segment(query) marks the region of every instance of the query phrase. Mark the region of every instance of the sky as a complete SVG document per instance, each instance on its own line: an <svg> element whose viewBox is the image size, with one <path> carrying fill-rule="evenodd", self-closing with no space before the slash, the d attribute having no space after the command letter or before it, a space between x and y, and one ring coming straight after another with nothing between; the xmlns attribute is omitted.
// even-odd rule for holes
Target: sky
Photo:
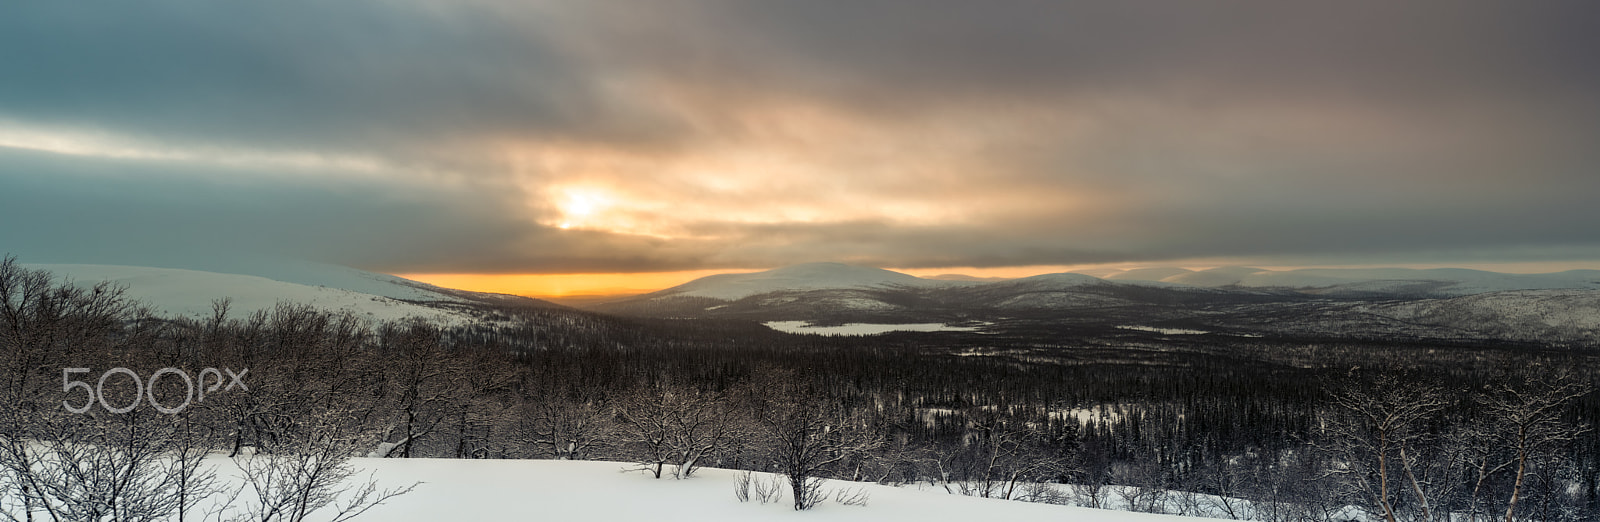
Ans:
<svg viewBox="0 0 1600 522"><path fill-rule="evenodd" d="M1600 4L1586 1L1250 1L662 0L654 2L509 0L149 0L4 3L0 20L0 250L34 263L67 262L175 266L225 256L305 259L515 293L559 294L659 288L701 274L831 260L931 274L1016 275L1081 266L1498 266L1600 269L1600 70L1593 57L1600 44Z"/></svg>

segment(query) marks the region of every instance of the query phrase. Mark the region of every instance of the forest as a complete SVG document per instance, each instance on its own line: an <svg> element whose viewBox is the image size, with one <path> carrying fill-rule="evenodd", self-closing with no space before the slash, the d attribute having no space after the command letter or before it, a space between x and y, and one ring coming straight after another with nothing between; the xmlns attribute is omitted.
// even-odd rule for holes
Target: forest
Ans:
<svg viewBox="0 0 1600 522"><path fill-rule="evenodd" d="M290 302L253 314L234 314L223 297L206 318L161 317L124 298L116 286L70 287L7 259L0 265L0 495L0 515L13 520L203 520L195 499L224 494L196 463L211 452L255 463L254 454L276 457L252 473L253 520L299 520L325 505L353 518L362 507L330 504L341 482L356 476L350 457L609 460L636 463L638 471L669 481L711 467L778 472L797 510L828 498L817 479L832 478L893 484L928 483L957 494L1247 520L1329 522L1359 518L1396 522L1592 520L1600 511L1600 406L1594 349L1529 345L1272 337L1174 343L1140 340L1121 345L1047 331L1037 336L997 338L942 332L834 338L785 334L745 320L625 318L568 309L535 307L486 309L477 324L448 326L416 321L376 324ZM406 490L370 487L362 498L369 503Z"/></svg>

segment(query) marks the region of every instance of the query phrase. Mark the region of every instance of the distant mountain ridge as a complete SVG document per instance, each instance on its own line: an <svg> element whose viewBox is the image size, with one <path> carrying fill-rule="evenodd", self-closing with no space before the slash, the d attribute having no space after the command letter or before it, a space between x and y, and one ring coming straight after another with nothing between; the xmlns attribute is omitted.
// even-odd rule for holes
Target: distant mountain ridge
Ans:
<svg viewBox="0 0 1600 522"><path fill-rule="evenodd" d="M1580 270L1543 274L1510 274L1464 269L1417 269L1395 268L1354 269L1303 269L1279 271L1247 267L1222 267L1197 271L1172 267L1141 268L1116 272L1100 277L1074 272L1039 275L1016 279L996 280L944 275L935 280L883 269L837 263L808 263L751 273L722 274L705 277L671 288L638 296L631 299L657 299L671 297L699 297L733 301L766 293L823 290L856 290L902 288L928 289L1010 284L1049 284L1054 285L1123 284L1225 289L1284 289L1317 295L1342 293L1447 296L1459 296L1516 290L1600 289L1600 270Z"/></svg>
<svg viewBox="0 0 1600 522"><path fill-rule="evenodd" d="M674 287L638 297L650 299L661 297L702 297L727 300L735 300L755 295L779 291L859 289L901 287L920 288L944 287L976 284L970 281L958 281L925 279L898 272L876 268L836 263L808 263L751 273L719 274L705 277Z"/></svg>
<svg viewBox="0 0 1600 522"><path fill-rule="evenodd" d="M1584 270L1545 274L1508 274L1458 269L1315 269L1280 271L1235 266L1208 270L1160 269L1103 273L1104 278L1071 272L996 281L934 280L882 269L833 263L814 263L758 272L710 276L665 290L591 307L594 311L635 317L735 319L763 322L802 321L814 326L868 323L960 326L951 336L1014 332L1031 336L1048 331L1109 336L1220 335L1233 339L1269 336L1312 338L1341 337L1395 341L1418 339L1476 342L1523 342L1592 347L1600 337L1600 271ZM489 318L510 308L565 308L535 299L449 289L396 277L329 265L301 264L259 271L276 277L182 269L108 265L24 264L25 268L46 270L59 280L84 285L107 281L127 287L126 295L168 316L208 316L214 299L229 298L234 318L289 302L385 322L415 316L448 324L465 324Z"/></svg>
<svg viewBox="0 0 1600 522"><path fill-rule="evenodd" d="M803 321L816 327L855 323L977 325L988 332L1065 328L1122 335L1147 335L1164 332L1215 332L1219 335L1376 338L1393 340L1422 339L1534 342L1582 345L1600 338L1600 271L1584 270L1545 274L1506 274L1462 269L1314 269L1279 271L1245 267L1225 267L1207 270L1145 269L1105 273L1103 278L1079 273L1060 273L997 281L957 281L924 279L881 269L834 264L810 264L753 273L712 276L661 291L594 306L592 310L628 316L667 318L721 318L760 321Z"/></svg>
<svg viewBox="0 0 1600 522"><path fill-rule="evenodd" d="M1181 269L1137 269L1110 275L1107 279L1122 281L1134 280L1171 283L1210 288L1238 287L1243 288L1285 288L1317 293L1340 292L1384 293L1411 295L1463 296L1483 293L1522 290L1600 289L1600 270L1577 270L1540 274L1512 274L1453 268L1424 269L1386 268L1322 269L1317 268L1277 271L1246 267L1223 267L1200 271L1192 271Z"/></svg>

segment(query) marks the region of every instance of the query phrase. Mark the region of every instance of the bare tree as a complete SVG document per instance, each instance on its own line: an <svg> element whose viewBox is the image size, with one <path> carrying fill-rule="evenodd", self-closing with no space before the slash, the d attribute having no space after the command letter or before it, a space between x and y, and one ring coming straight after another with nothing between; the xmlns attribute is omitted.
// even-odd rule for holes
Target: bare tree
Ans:
<svg viewBox="0 0 1600 522"><path fill-rule="evenodd" d="M952 479L957 480L957 491L965 495L989 498L1016 499L1027 490L1028 484L1053 482L1070 471L1071 456L1064 451L1058 441L1052 441L1044 431L1020 419L1005 415L995 409L973 408L963 413L968 420L968 431L961 449L951 455Z"/></svg>
<svg viewBox="0 0 1600 522"><path fill-rule="evenodd" d="M360 358L367 327L353 316L321 313L304 306L287 304L244 321L228 320L228 301L216 301L210 319L157 319L122 297L122 288L110 285L55 284L46 272L23 269L8 257L0 262L0 405L0 504L0 520L98 520L131 521L221 519L231 512L261 520L299 520L323 507L334 507L334 520L346 520L410 488L379 490L371 480L361 487L344 484L353 472L347 462L350 450L369 441L353 404L371 400L343 389L345 365ZM244 373L254 361L266 362L273 371L253 373L252 387L190 403L194 382L150 379L145 387L134 370L123 370L134 377L132 386L120 380L96 383L89 398L75 393L69 369L187 367L229 362ZM217 434L236 424L232 439L236 456L245 440L276 455L256 454L240 465L261 504L229 507L239 494L227 495L206 457L218 444ZM131 406L78 409L95 403ZM183 403L173 412L158 408ZM209 501L212 510L198 512Z"/></svg>
<svg viewBox="0 0 1600 522"><path fill-rule="evenodd" d="M36 515L51 520L110 520L135 522L184 518L197 502L220 491L215 485L214 472L203 465L204 443L180 420L164 414L148 414L137 410L122 414L98 416L60 412L36 419L25 438L8 438L0 443L0 466L22 495L22 518L33 520ZM17 518L16 513L6 512L10 518Z"/></svg>
<svg viewBox="0 0 1600 522"><path fill-rule="evenodd" d="M1515 522L1517 508L1525 490L1530 474L1540 462L1554 460L1585 428L1566 423L1561 416L1563 408L1572 401L1591 392L1591 386L1567 370L1557 370L1550 373L1544 379L1527 383L1523 389L1504 384L1482 399L1498 427L1496 443L1510 451L1510 459L1493 467L1497 469L1508 469L1514 478L1506 501L1505 522ZM1480 464L1481 469L1489 467L1487 462Z"/></svg>
<svg viewBox="0 0 1600 522"><path fill-rule="evenodd" d="M1507 453L1500 443L1501 424L1494 422L1472 423L1452 435L1453 444L1461 448L1460 461L1471 484L1471 488L1464 493L1467 522L1476 522L1481 518L1487 518L1490 500L1486 498L1494 494L1494 481L1515 464L1515 459L1507 457ZM1484 397L1479 396L1476 400L1485 401Z"/></svg>
<svg viewBox="0 0 1600 522"><path fill-rule="evenodd" d="M434 325L414 318L406 323L381 325L377 334L380 344L381 358L389 362L387 366L394 411L386 437L399 439L386 442L387 450L380 456L409 458L415 455L420 441L436 432L457 412L461 412L470 392L464 385L466 370L465 361L444 349L443 333Z"/></svg>
<svg viewBox="0 0 1600 522"><path fill-rule="evenodd" d="M168 458L168 476L172 478L176 507L176 522L191 520L188 514L202 502L224 492L224 488L217 478L214 469L206 465L205 459L217 445L211 428L191 421L188 417L173 418L175 438L169 449Z"/></svg>
<svg viewBox="0 0 1600 522"><path fill-rule="evenodd" d="M640 388L620 399L616 405L619 424L620 440L639 463L657 479L661 478L665 465L673 456L670 440L671 418L677 414L675 390L668 390L661 386Z"/></svg>
<svg viewBox="0 0 1600 522"><path fill-rule="evenodd" d="M512 365L503 353L479 351L458 356L466 358L466 370L461 378L461 385L467 392L451 405L450 429L453 433L455 458L488 458L508 455L511 450L508 436L515 417L513 384L518 381L520 368Z"/></svg>
<svg viewBox="0 0 1600 522"><path fill-rule="evenodd" d="M1164 470L1159 463L1151 461L1125 462L1113 467L1110 480L1118 485L1113 490L1116 495L1122 499L1124 508L1130 511L1162 514L1167 512L1167 500L1170 492L1163 480Z"/></svg>
<svg viewBox="0 0 1600 522"><path fill-rule="evenodd" d="M1333 401L1341 414L1325 423L1324 428L1330 439L1329 447L1347 467L1335 470L1368 499L1374 510L1388 522L1397 522L1401 517L1402 497L1410 497L1421 521L1436 520L1431 498L1418 477L1419 447L1431 435L1423 424L1441 413L1449 403L1440 387L1390 375L1383 375L1368 383L1348 383L1333 392Z"/></svg>
<svg viewBox="0 0 1600 522"><path fill-rule="evenodd" d="M571 390L571 395L547 376L537 383L533 396L527 398L522 405L522 420L519 438L525 444L534 448L536 456L561 460L586 460L615 441L615 426L609 416L610 410L604 396L597 390L582 388Z"/></svg>
<svg viewBox="0 0 1600 522"><path fill-rule="evenodd" d="M70 413L62 401L63 368L97 364L100 369L129 362L143 352L128 347L145 348L163 333L161 322L149 320L145 312L123 298L121 288L104 283L83 286L54 282L45 271L23 269L9 256L0 261L0 402L7 406L0 409L0 474L9 488L10 505L0 506L0 514L12 519L144 521L184 515L194 498L209 495L210 471L200 467L205 442L195 438L185 417L174 417L136 409L120 414L91 411ZM145 390L100 386L97 397L112 404L138 403Z"/></svg>
<svg viewBox="0 0 1600 522"><path fill-rule="evenodd" d="M829 400L811 383L803 382L787 372L773 372L757 378L757 384L764 391L757 396L757 420L768 441L770 458L778 471L787 477L794 500L794 510L809 509L828 496L821 488L823 477L829 473L833 465L859 455L866 455L882 443L877 434L867 429L865 420L850 415L839 405Z"/></svg>
<svg viewBox="0 0 1600 522"><path fill-rule="evenodd" d="M254 501L246 504L241 514L244 520L259 522L301 522L314 513L330 507L335 511L328 519L334 522L350 520L394 497L411 492L417 485L379 490L375 480L369 479L358 486L348 483L358 472L349 462L350 458L372 443L362 435L344 430L340 423L319 421L301 425L305 431L295 434L295 442L273 455L254 454L237 456L233 458L241 471L245 489L253 495Z"/></svg>
<svg viewBox="0 0 1600 522"><path fill-rule="evenodd" d="M687 478L708 459L717 454L731 439L748 433L744 419L722 394L697 391L686 397L682 414L675 418L672 443L676 458L674 471L677 478Z"/></svg>
<svg viewBox="0 0 1600 522"><path fill-rule="evenodd" d="M1222 462L1211 462L1196 474L1192 485L1193 489L1205 490L1214 493L1202 498L1204 504L1215 512L1233 520L1247 520L1253 518L1249 503L1240 498L1245 479L1238 467Z"/></svg>

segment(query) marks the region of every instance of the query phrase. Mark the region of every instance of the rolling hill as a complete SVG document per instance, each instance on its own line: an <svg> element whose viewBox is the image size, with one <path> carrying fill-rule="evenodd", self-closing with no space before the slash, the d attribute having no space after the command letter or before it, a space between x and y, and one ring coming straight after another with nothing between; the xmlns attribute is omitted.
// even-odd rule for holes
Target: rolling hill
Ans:
<svg viewBox="0 0 1600 522"><path fill-rule="evenodd" d="M272 308L281 303L305 304L322 310L347 312L375 321L389 321L417 317L444 323L462 323L474 320L478 311L493 306L559 307L553 304L529 298L448 289L384 274L372 273L339 266L296 263L272 265L262 272L276 277L169 268L82 264L23 264L25 268L47 271L59 281L88 286L104 281L124 287L126 296L150 307L159 314L192 317L210 315L214 300L229 299L230 314L237 317Z"/></svg>

